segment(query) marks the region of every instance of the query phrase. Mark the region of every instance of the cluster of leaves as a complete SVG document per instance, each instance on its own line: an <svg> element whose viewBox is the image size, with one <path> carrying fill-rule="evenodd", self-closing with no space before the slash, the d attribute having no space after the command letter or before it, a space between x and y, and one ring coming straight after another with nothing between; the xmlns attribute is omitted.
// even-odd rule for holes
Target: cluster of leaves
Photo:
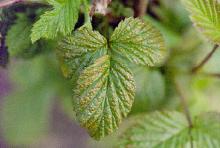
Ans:
<svg viewBox="0 0 220 148"><path fill-rule="evenodd" d="M198 54L196 50L201 43L201 39L197 41L197 37L191 35L196 33L190 29L185 33L184 27L189 24L185 12L178 8L168 8L170 2L162 2L162 6L155 10L160 17L160 23L147 16L142 20L130 17L123 20L118 25L113 32L113 27L108 26L107 31L112 30L112 35L104 37L101 33L93 30L91 23L87 19L83 26L73 31L78 20L80 8L84 4L85 17L88 17L87 6L87 0L49 0L48 3L52 6L37 19L23 13L17 13L17 19L7 32L6 43L11 56L20 57L35 57L28 62L22 64L23 68L16 69L15 75L24 76L22 79L16 79L16 82L26 87L18 90L7 99L3 112L3 125L6 138L15 143L24 143L22 135L30 134L34 135L25 141L31 141L42 133L47 128L42 125L37 124L35 120L47 121L49 111L51 107L51 97L67 85L62 83L64 81L57 73L56 64L50 60L55 58L51 55L52 49L57 48L57 55L63 75L71 82L74 110L77 119L82 127L86 128L89 134L94 138L98 140L114 132L119 126L122 121L128 114L131 110L131 114L159 109L166 104L171 105L170 100L163 100L170 97L176 92L172 81L177 74L181 74L191 69L194 62L194 56ZM199 147L210 148L220 147L219 126L220 118L218 113L207 113L193 117L191 124L182 113L169 111L163 112L155 112L148 114L135 117L135 121L122 135L117 147L130 147L139 148L150 147L154 148L165 147ZM189 10L192 20L198 30L202 32L209 40L215 44L220 44L220 3L216 0L182 0L183 5ZM124 7L120 2L116 1L111 6L118 11L113 11L115 16L133 14L132 9ZM177 49L176 51L172 51L169 58L163 67L167 52L165 42L167 43L167 47ZM23 129L24 124L27 128L31 126L37 127L32 129L23 130L21 135L19 129ZM18 112L20 107L25 108L18 116L13 114L15 110ZM59 45L54 42L44 40L51 39L56 42L60 38ZM51 51L44 55L38 54L46 50ZM18 126L12 126L14 120L18 121ZM17 104L13 103L17 98L21 98ZM29 67L33 67L27 74L26 71ZM34 79L30 84L26 79ZM41 13L35 12L33 13L38 16ZM26 117L29 117L30 121L25 121ZM159 30L161 31L165 38L164 40ZM176 23L173 23L172 19L176 19ZM39 94L33 97L32 93ZM172 99L173 106L177 107ZM34 113L37 118L32 118ZM175 6L179 4L175 0ZM25 119L17 118L23 116ZM184 13L173 13L173 11L178 12ZM32 109L33 104L37 105ZM48 72L48 68L53 70ZM64 97L69 93L64 93ZM184 36L178 37L184 33ZM46 86L43 82L47 82ZM183 49L190 49L186 51ZM157 66L152 70L151 68Z"/></svg>

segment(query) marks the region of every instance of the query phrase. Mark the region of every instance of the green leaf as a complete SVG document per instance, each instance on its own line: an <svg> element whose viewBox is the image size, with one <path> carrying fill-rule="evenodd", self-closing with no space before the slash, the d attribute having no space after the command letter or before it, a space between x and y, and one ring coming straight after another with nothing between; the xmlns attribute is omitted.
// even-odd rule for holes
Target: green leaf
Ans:
<svg viewBox="0 0 220 148"><path fill-rule="evenodd" d="M199 116L195 118L194 124L194 128L192 131L193 142L195 147L198 148L216 148L220 147L220 134L219 136L220 130L220 114L212 112L213 113L206 113Z"/></svg>
<svg viewBox="0 0 220 148"><path fill-rule="evenodd" d="M59 33L63 35L71 34L72 29L73 30L76 23L78 19L78 13L80 5L81 0L48 0L48 1L53 7L53 9L44 13L40 18L34 25L32 29L31 38L32 42L34 42L42 38L54 39Z"/></svg>
<svg viewBox="0 0 220 148"><path fill-rule="evenodd" d="M49 123L49 115L52 103L54 96L54 85L53 81L58 79L55 77L54 79L55 71L50 71L53 65L47 62L50 66L44 64L46 63L48 57L44 56L39 56L34 58L27 61L17 61L11 65L10 70L10 75L14 84L14 91L6 97L3 105L1 115L2 115L1 126L3 130L3 135L9 143L18 144L24 144L31 143L39 139L43 135L47 132L48 127Z"/></svg>
<svg viewBox="0 0 220 148"><path fill-rule="evenodd" d="M115 49L122 49L114 47L121 47L122 43L124 48L128 47L124 37L119 34L119 29L116 30L109 42L100 34L92 30L91 26L85 25L73 34L73 36L69 37L61 42L58 52L58 56L60 57L61 67L65 76L71 78L74 84L74 101L76 104L74 107L76 111L76 116L82 126L88 129L90 135L96 139L99 139L111 133L116 129L124 116L125 118L130 111L134 98L135 87L133 77L129 69L120 62L124 61L121 56L128 54L121 51L115 52ZM164 49L162 37L155 29L148 26L143 30L149 32L150 36L157 37L159 44L155 45L157 43L152 43L153 40L149 39L147 42L141 43L146 39L145 37L148 33L140 31L146 26L137 19L129 18L124 21L127 22L137 27L139 32L132 34L134 32L124 32L129 37L129 42L133 43L130 49L133 54L129 54L132 60L133 55L139 54L145 58L160 57L160 50ZM155 48L146 52L137 52L134 50L140 51L139 48L146 47L147 43L151 47L155 47ZM140 59L134 59L134 61L138 61L137 64L145 64L143 63L138 63L139 61L143 62L141 57ZM118 28L130 26L129 24L125 26L120 26ZM118 35L122 38L115 39ZM126 31L133 28L128 27ZM75 81L78 80L75 87ZM153 65L153 61L151 61L151 65ZM160 45L160 38L162 43Z"/></svg>
<svg viewBox="0 0 220 148"><path fill-rule="evenodd" d="M6 44L8 48L9 52L11 56L16 56L23 53L26 50L31 47L31 40L29 36L30 36L31 32L31 25L32 25L30 21L25 14L21 14L21 13L16 16L18 17L14 25L13 24L7 33L6 40Z"/></svg>
<svg viewBox="0 0 220 148"><path fill-rule="evenodd" d="M31 143L39 139L42 135L46 133L48 128L49 122L48 120L49 116L49 112L51 108L51 95L45 87L33 87L23 91L19 91L11 94L5 98L4 106L2 112L1 111L2 116L2 120L3 134L4 135L6 140L10 143L17 144L24 144Z"/></svg>
<svg viewBox="0 0 220 148"><path fill-rule="evenodd" d="M60 60L61 66L62 71L65 77L74 79L74 81L77 80L80 74L84 68L92 64L96 58L103 54L102 53L102 52L107 50L107 42L105 38L100 34L96 31L91 31L93 30L85 27L81 27L81 28L74 32L75 33L71 36L67 37L61 42L60 43L57 54Z"/></svg>
<svg viewBox="0 0 220 148"><path fill-rule="evenodd" d="M121 147L142 148L147 148L145 147L154 148L181 148L185 144L189 137L188 136L188 124L186 119L184 115L176 112L156 112L149 115L141 116L141 117L134 126L127 130L122 139L122 141L120 144Z"/></svg>
<svg viewBox="0 0 220 148"><path fill-rule="evenodd" d="M75 91L76 107L76 115L82 126L88 129L90 135L96 139L99 139L111 133L118 128L119 124L122 120L123 117L126 117L130 110L134 99L135 87L133 77L130 71L123 65L117 61L106 55L96 60L94 64L85 69L80 76Z"/></svg>
<svg viewBox="0 0 220 148"><path fill-rule="evenodd" d="M165 56L165 51L166 53L164 40L160 32L148 22L143 22L139 19L129 18L121 22L117 28L116 28L111 37L110 42L110 46L112 50L115 54L119 54L121 56L125 57L132 62L136 64L154 66L162 63Z"/></svg>
<svg viewBox="0 0 220 148"><path fill-rule="evenodd" d="M136 122L136 124L133 124L123 135L122 139L119 144L119 147L146 148L146 147L155 148L187 148L191 147L191 142L195 148L218 148L220 145L220 138L219 134L220 130L220 115L217 113L208 113L195 117L193 121L193 127L190 128L187 122L185 115L177 112L169 112L155 112L148 115L142 116Z"/></svg>
<svg viewBox="0 0 220 148"><path fill-rule="evenodd" d="M191 18L196 27L209 39L215 43L220 43L220 5L218 0L183 0L183 2L184 4L191 14Z"/></svg>
<svg viewBox="0 0 220 148"><path fill-rule="evenodd" d="M138 67L136 66L132 68L134 72L134 76L136 84L136 92L134 104L132 108L132 113L139 113L148 111L155 110L161 107L162 103L166 101L165 96L165 79L163 75L157 70L149 70L148 68L144 67Z"/></svg>

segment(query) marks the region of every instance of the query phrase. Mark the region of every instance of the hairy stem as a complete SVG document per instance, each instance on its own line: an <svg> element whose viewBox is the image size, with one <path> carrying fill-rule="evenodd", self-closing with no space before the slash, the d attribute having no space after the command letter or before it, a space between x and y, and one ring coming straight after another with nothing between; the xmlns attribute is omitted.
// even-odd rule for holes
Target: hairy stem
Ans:
<svg viewBox="0 0 220 148"><path fill-rule="evenodd" d="M202 60L200 64L196 66L192 69L192 73L195 73L205 65L210 59L217 49L218 49L219 45L216 44L216 46L215 44L211 52Z"/></svg>
<svg viewBox="0 0 220 148"><path fill-rule="evenodd" d="M145 15L147 8L148 0L135 0L134 3L134 7L135 15L134 13L135 17L143 17Z"/></svg>
<svg viewBox="0 0 220 148"><path fill-rule="evenodd" d="M190 142L191 148L193 148L193 139L191 134L191 130L193 127L193 125L191 115L188 107L187 100L177 81L173 82L175 83L175 85L177 93L178 94L182 105L186 116L186 118L188 122L189 126Z"/></svg>

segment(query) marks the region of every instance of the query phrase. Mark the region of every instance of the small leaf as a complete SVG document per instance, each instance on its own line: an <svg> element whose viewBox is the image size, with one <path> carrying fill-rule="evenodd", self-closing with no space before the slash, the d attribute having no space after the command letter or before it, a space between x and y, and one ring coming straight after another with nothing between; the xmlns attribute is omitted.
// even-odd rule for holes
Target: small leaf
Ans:
<svg viewBox="0 0 220 148"><path fill-rule="evenodd" d="M6 44L8 48L9 52L11 56L16 56L23 53L26 50L31 47L31 41L29 35L30 37L31 31L31 25L32 25L30 21L24 14L18 14L17 17L18 17L15 23L9 30L6 37Z"/></svg>
<svg viewBox="0 0 220 148"><path fill-rule="evenodd" d="M122 120L123 117L126 117L130 110L134 99L135 87L133 77L130 71L122 64L106 55L96 60L94 64L85 69L79 78L75 92L75 96L77 104L76 107L76 115L82 126L88 129L90 135L96 139L99 139L111 133L118 128L119 124Z"/></svg>
<svg viewBox="0 0 220 148"><path fill-rule="evenodd" d="M57 54L60 60L61 64L61 68L65 77L70 78L77 80L78 77L82 70L86 67L92 64L96 58L97 57L98 57L103 54L101 53L107 50L107 42L105 38L100 34L97 32L85 27L83 27L75 31L73 35L69 37L67 37L61 42L60 43L59 48Z"/></svg>
<svg viewBox="0 0 220 148"><path fill-rule="evenodd" d="M32 42L34 42L42 38L54 39L58 34L59 33L63 35L71 34L72 29L73 30L78 18L78 13L80 5L80 0L48 0L49 2L53 7L54 8L50 11L45 12L40 18L34 25L32 29L31 38Z"/></svg>
<svg viewBox="0 0 220 148"><path fill-rule="evenodd" d="M165 49L165 43L162 36L160 32L148 22L143 23L140 19L128 18L121 22L117 28L115 30L110 40L110 45L113 52L127 58L127 59L136 64L154 66L161 63L164 59L166 50Z"/></svg>
<svg viewBox="0 0 220 148"><path fill-rule="evenodd" d="M171 112L165 111L167 112L155 112L151 114L143 116L140 116L139 120L136 119L136 124L133 124L123 135L122 139L119 144L119 147L144 148L148 147L153 148L187 148L191 147L191 143L195 148L218 148L220 145L220 135L219 137L220 129L220 114L216 113L207 113L198 116L194 118L193 123L193 127L189 127L185 115L177 112Z"/></svg>
<svg viewBox="0 0 220 148"><path fill-rule="evenodd" d="M191 14L191 18L196 27L208 38L215 43L220 43L220 4L218 0L183 0L183 2L184 4Z"/></svg>

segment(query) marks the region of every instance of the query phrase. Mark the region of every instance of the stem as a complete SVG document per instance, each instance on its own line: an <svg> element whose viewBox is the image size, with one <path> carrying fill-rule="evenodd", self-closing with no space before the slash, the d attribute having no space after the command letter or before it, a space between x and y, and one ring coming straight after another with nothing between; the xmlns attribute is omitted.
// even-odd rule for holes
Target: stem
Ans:
<svg viewBox="0 0 220 148"><path fill-rule="evenodd" d="M212 50L201 62L198 66L196 66L192 69L192 73L195 73L205 65L210 59L217 49L218 49L219 45L216 44L216 46L215 44Z"/></svg>
<svg viewBox="0 0 220 148"><path fill-rule="evenodd" d="M0 3L0 8L7 7L16 3L24 2L26 0L5 0L1 2Z"/></svg>
<svg viewBox="0 0 220 148"><path fill-rule="evenodd" d="M220 73L212 73L202 72L204 73L200 73L203 75L213 77L220 78Z"/></svg>
<svg viewBox="0 0 220 148"><path fill-rule="evenodd" d="M101 14L106 15L107 11L107 8L109 4L110 4L112 0L92 0L92 6L89 14L91 18L92 18L95 13L96 12Z"/></svg>
<svg viewBox="0 0 220 148"><path fill-rule="evenodd" d="M147 8L148 0L135 0L134 3L134 4L135 17L143 17L145 15Z"/></svg>
<svg viewBox="0 0 220 148"><path fill-rule="evenodd" d="M191 116L189 110L187 103L186 98L183 93L177 81L175 81L175 84L176 90L180 98L181 103L184 109L185 114L188 122L189 123L189 127L193 127Z"/></svg>
<svg viewBox="0 0 220 148"><path fill-rule="evenodd" d="M184 94L181 89L181 88L176 80L175 83L176 90L179 96L182 106L183 106L187 121L188 121L189 126L190 142L191 148L193 148L193 139L191 134L191 130L193 127L192 119L191 117L187 103L186 99L187 100Z"/></svg>
<svg viewBox="0 0 220 148"><path fill-rule="evenodd" d="M88 0L83 0L84 10L85 23L91 22L89 21L91 20L89 14L90 9L89 11L89 5L87 1Z"/></svg>

